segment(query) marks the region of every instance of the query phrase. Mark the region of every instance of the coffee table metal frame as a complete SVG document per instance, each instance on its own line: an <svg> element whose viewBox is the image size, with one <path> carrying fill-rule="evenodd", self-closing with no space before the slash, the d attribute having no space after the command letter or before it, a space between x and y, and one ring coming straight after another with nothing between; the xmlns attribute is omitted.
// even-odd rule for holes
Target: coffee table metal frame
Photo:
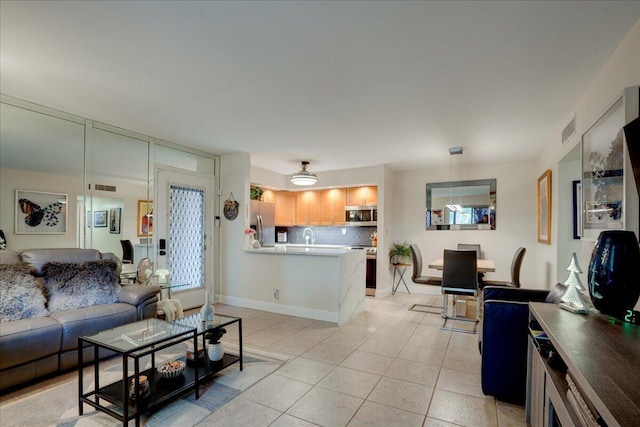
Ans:
<svg viewBox="0 0 640 427"><path fill-rule="evenodd" d="M241 318L228 316L216 315L214 321L207 325L200 322L198 314L181 319L177 322L168 322L158 319L148 319L108 330L89 336L78 337L79 414L83 415L83 404L87 404L123 422L123 426L128 426L128 421L135 418L135 425L140 426L140 414L158 409L170 401L194 391L197 400L200 395L199 384L217 372L239 361L241 371L243 370ZM157 373L155 363L155 352L192 339L194 349L198 349L198 337L205 347L204 333L208 330L229 325L237 322L239 335L239 355L225 353L222 361L210 362L205 352L204 362L189 362L182 375L174 379L164 379ZM105 386L100 386L100 376L99 361L100 349L105 349L119 354L122 358L122 380ZM170 332L166 336L135 345L124 339L120 338L122 334L130 333L150 325L164 328ZM92 391L84 392L83 379L84 362L82 349L93 345L94 386ZM129 388L131 381L135 381L135 390L140 390L139 375L146 375L149 381L151 392L148 397L133 400L129 398ZM140 358L147 355L151 356L151 368L140 371ZM130 357L134 364L134 374L129 376L128 365ZM103 402L108 402L112 407L106 406Z"/></svg>

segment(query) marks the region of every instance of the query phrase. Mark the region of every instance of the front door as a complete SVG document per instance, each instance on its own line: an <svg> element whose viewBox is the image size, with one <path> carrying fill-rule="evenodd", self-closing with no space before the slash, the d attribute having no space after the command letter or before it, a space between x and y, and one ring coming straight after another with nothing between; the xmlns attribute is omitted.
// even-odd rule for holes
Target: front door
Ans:
<svg viewBox="0 0 640 427"><path fill-rule="evenodd" d="M213 234L212 221L212 202L213 176L162 166L156 169L157 194L154 209L154 246L156 251L157 269L167 269L170 273L171 297L179 299L184 309L201 306L204 300L206 290L213 290L213 247L211 243Z"/></svg>

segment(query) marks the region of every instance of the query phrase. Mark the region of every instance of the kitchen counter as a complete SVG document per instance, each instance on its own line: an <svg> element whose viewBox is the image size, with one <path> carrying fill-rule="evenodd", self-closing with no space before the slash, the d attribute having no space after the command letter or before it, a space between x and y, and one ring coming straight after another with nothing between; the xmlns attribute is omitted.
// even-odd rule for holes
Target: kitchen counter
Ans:
<svg viewBox="0 0 640 427"><path fill-rule="evenodd" d="M226 293L221 292L220 301L233 305L302 317L333 322L343 325L365 311L365 289L366 263L364 250L353 250L348 247L327 245L279 245L275 247L244 250L246 266L242 273L244 279Z"/></svg>
<svg viewBox="0 0 640 427"><path fill-rule="evenodd" d="M265 247L257 249L247 249L246 252L253 253L284 254L325 256L338 256L354 250L347 246L331 245L319 245L277 244L273 247Z"/></svg>

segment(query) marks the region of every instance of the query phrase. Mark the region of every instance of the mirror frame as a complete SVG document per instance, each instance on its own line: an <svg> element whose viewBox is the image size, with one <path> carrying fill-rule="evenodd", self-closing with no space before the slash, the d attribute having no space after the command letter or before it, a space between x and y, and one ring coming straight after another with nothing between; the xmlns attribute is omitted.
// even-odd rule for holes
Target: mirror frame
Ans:
<svg viewBox="0 0 640 427"><path fill-rule="evenodd" d="M426 231L437 230L496 230L495 214L496 216L497 180L495 179L470 180L466 181L457 181L430 183L426 183L426 204L425 225ZM439 225L431 224L431 216L432 210L431 206L432 200L432 189L451 188L473 186L485 186L489 185L489 207L493 213L493 218L485 228L483 224L461 224L452 226L448 224L444 225Z"/></svg>

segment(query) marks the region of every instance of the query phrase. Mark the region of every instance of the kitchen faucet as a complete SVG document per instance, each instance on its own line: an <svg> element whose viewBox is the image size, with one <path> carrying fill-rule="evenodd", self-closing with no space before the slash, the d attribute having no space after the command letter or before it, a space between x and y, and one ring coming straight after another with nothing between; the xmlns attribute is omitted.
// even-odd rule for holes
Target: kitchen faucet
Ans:
<svg viewBox="0 0 640 427"><path fill-rule="evenodd" d="M311 241L311 245L315 244L315 238L314 233L312 229L308 227L303 230L303 236L305 239L305 244L308 245L310 244L309 242ZM309 231L311 235L310 236L306 234L307 230Z"/></svg>

